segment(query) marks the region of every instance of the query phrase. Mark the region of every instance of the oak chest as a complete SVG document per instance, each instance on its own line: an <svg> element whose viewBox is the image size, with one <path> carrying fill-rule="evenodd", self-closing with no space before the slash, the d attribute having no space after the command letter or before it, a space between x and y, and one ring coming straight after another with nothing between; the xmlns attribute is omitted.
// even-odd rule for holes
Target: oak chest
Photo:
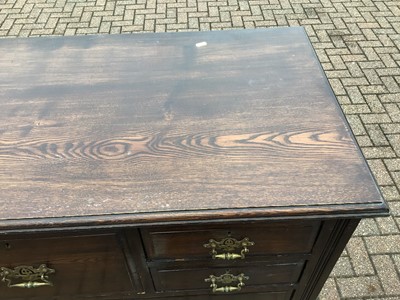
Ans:
<svg viewBox="0 0 400 300"><path fill-rule="evenodd" d="M261 300L315 299L360 219L366 217L387 215L387 208L327 81L303 28L271 29L178 33L40 38L0 40L0 280L0 299L114 299Z"/></svg>

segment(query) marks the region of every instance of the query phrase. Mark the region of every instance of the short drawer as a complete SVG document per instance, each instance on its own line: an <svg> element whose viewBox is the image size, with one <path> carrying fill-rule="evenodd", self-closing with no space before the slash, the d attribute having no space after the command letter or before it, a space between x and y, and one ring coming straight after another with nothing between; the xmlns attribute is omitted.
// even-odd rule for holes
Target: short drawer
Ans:
<svg viewBox="0 0 400 300"><path fill-rule="evenodd" d="M7 287L7 282L0 282L0 298L9 299L17 298L26 299L34 298L43 299L53 299L57 296L71 295L71 299L80 295L90 295L110 293L133 290L123 256L118 246L115 234L107 234L93 236L67 236L60 238L12 239L0 241L0 266L12 270L17 267L24 266L36 268L44 264L49 268L54 269L54 273L48 274L48 280L53 285L45 285L34 288ZM10 285L26 282L21 278L6 277L11 279ZM43 283L39 278L32 281ZM20 272L30 272L28 268Z"/></svg>
<svg viewBox="0 0 400 300"><path fill-rule="evenodd" d="M204 295L181 296L183 297L176 296L172 297L153 298L151 299L158 300L287 300L291 299L292 293L293 295L293 290L289 289L291 290L273 291L266 292L260 293L256 293L226 294Z"/></svg>
<svg viewBox="0 0 400 300"><path fill-rule="evenodd" d="M304 266L304 261L298 262L276 264L272 264L264 262L260 262L249 264L242 266L216 267L211 267L201 266L201 263L197 264L180 264L170 267L150 267L156 291L160 292L181 291L190 291L201 290L213 292L210 286L211 281L204 281L212 275L218 278L216 282L218 287L229 286L236 287L239 281L234 281L229 284L217 281L222 279L223 275L228 274L228 279L236 277L242 273L245 278L243 280L244 286L240 292L244 292L249 289L252 289L273 284L287 284L289 285L297 283L299 279Z"/></svg>
<svg viewBox="0 0 400 300"><path fill-rule="evenodd" d="M229 237L239 241L248 238L254 245L248 247L249 252L244 255L249 256L256 256L282 254L306 254L311 252L315 240L320 227L320 222L316 221L300 221L296 222L247 223L224 225L202 225L190 226L162 227L146 228L141 230L143 240L147 257L149 260L162 259L181 259L210 258L212 249L204 246L212 240L220 242ZM228 252L239 254L243 248L239 246L231 251L226 251L222 249L214 249L219 255Z"/></svg>

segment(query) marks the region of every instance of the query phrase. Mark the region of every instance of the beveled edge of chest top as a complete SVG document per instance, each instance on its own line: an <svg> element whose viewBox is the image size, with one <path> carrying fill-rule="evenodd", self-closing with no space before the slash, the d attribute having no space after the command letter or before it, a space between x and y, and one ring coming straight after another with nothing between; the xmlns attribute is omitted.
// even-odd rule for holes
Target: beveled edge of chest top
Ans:
<svg viewBox="0 0 400 300"><path fill-rule="evenodd" d="M105 36L34 38L0 41L0 90L0 162L3 167L0 173L0 231L55 228L111 227L172 222L192 222L255 219L336 218L340 217L355 218L387 215L388 209L325 76L303 28L275 28L269 29Z"/></svg>

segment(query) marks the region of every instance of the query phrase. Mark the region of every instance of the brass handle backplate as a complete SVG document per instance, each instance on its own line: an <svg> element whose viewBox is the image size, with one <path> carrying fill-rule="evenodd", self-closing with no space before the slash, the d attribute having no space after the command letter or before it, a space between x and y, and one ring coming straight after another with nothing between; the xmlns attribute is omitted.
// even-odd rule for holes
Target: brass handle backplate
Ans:
<svg viewBox="0 0 400 300"><path fill-rule="evenodd" d="M210 253L213 259L222 259L226 260L241 259L245 259L245 254L249 252L248 247L254 245L255 243L251 241L246 237L239 241L231 237L227 237L219 241L213 240L215 239L210 239L208 243L203 245L206 248L212 248ZM238 247L243 249L238 253L231 253L230 251L235 251ZM218 250L227 252L226 253L218 254Z"/></svg>
<svg viewBox="0 0 400 300"><path fill-rule="evenodd" d="M0 267L0 276L2 281L7 283L7 286L10 288L14 287L27 288L34 288L42 286L52 286L53 284L48 280L48 275L55 272L55 270L48 268L44 263L37 268L30 266L18 266L13 269L11 269L4 267Z"/></svg>
<svg viewBox="0 0 400 300"><path fill-rule="evenodd" d="M227 293L236 291L240 291L244 285L245 285L243 281L249 279L249 277L244 275L242 272L241 274L234 276L236 275L230 274L228 270L226 273L220 276L216 276L212 275L205 279L205 282L211 282L210 288L211 287L212 288L212 292L215 293L220 292ZM232 286L227 285L230 284L234 282L238 282L236 286ZM219 287L218 288L218 283L224 284L226 286Z"/></svg>

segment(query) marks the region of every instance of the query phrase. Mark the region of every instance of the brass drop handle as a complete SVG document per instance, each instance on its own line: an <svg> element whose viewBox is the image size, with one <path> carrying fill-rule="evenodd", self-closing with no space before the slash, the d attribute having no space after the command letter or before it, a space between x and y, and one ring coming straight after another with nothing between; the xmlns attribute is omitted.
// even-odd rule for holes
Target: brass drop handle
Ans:
<svg viewBox="0 0 400 300"><path fill-rule="evenodd" d="M55 272L55 270L47 267L44 263L37 268L30 266L18 266L13 269L11 269L4 267L0 267L0 276L2 281L7 283L7 287L11 288L15 287L24 288L34 288L42 286L51 286L54 284L48 280L48 275Z"/></svg>
<svg viewBox="0 0 400 300"><path fill-rule="evenodd" d="M215 293L221 292L223 293L227 293L236 291L240 291L245 285L243 281L249 279L249 277L244 275L242 272L241 274L234 276L236 275L230 274L228 270L226 273L220 276L210 275L208 279L207 277L204 282L211 282L210 288L211 287L212 288L212 292ZM230 284L234 282L238 282L237 285L233 286L225 285ZM218 283L226 284L224 285L226 286L218 287Z"/></svg>
<svg viewBox="0 0 400 300"><path fill-rule="evenodd" d="M245 259L245 254L249 252L248 247L256 244L248 239L250 238L246 237L239 241L231 237L227 237L219 241L213 240L215 239L210 239L208 243L203 245L206 248L212 248L210 253L213 259L233 260L236 259ZM235 251L238 247L243 249L238 253L233 253L229 251ZM217 250L224 251L226 252L219 255Z"/></svg>

